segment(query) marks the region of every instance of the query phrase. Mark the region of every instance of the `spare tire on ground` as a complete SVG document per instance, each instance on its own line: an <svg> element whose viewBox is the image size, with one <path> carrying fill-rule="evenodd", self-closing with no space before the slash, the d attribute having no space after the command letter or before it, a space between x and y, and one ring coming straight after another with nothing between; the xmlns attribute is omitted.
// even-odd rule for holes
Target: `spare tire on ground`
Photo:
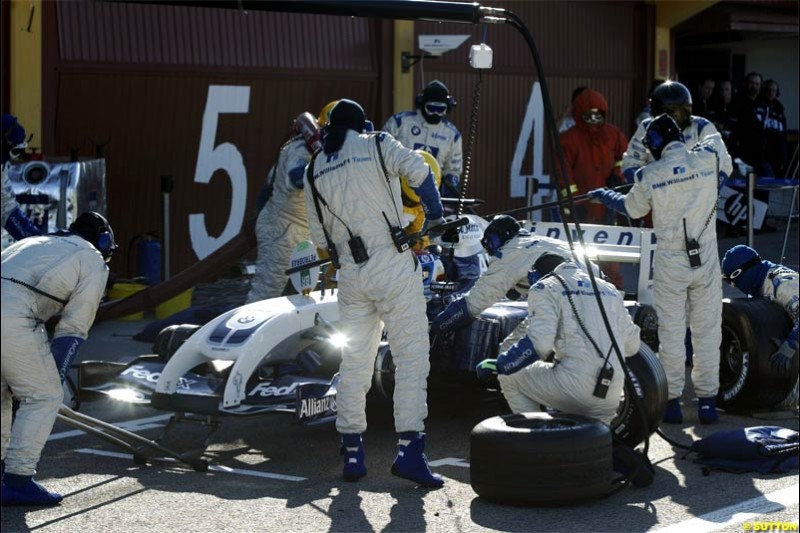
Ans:
<svg viewBox="0 0 800 533"><path fill-rule="evenodd" d="M597 420L586 416L555 413L525 413L492 417L476 425L471 434L470 473L472 487L479 496L498 503L524 505L551 505L570 504L603 497L613 489L612 482L615 476L612 465L612 436L609 427Z"/></svg>
<svg viewBox="0 0 800 533"><path fill-rule="evenodd" d="M642 343L639 353L631 357L625 359L629 379L625 381L624 394L615 417L610 425L615 436L633 449L658 429L666 407L668 398L668 386L665 372L659 360L647 344ZM638 403L633 399L638 398Z"/></svg>
<svg viewBox="0 0 800 533"><path fill-rule="evenodd" d="M168 362L181 345L202 326L191 324L182 324L169 326L163 329L157 336L153 346L154 351L164 363Z"/></svg>
<svg viewBox="0 0 800 533"><path fill-rule="evenodd" d="M793 326L789 316L781 306L766 299L738 298L723 301L723 314L720 368L720 383L717 405L724 410L746 412L774 407L779 404L790 394L798 376L798 355L796 350L790 369L785 372L774 370L770 363L770 356L778 349L772 339L784 340Z"/></svg>

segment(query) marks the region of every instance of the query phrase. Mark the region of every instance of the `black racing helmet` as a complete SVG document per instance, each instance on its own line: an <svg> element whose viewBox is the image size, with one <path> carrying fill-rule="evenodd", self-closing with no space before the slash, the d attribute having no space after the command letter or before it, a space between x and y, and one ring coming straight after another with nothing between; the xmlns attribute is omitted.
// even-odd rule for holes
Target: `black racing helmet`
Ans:
<svg viewBox="0 0 800 533"><path fill-rule="evenodd" d="M566 261L566 259L560 255L550 252L544 252L538 257L533 266L533 268L541 277L547 275L553 272L555 268Z"/></svg>
<svg viewBox="0 0 800 533"><path fill-rule="evenodd" d="M663 113L651 121L647 127L642 142L656 160L660 159L664 148L671 142L675 141L684 142L684 138L681 130L675 120L668 113Z"/></svg>
<svg viewBox="0 0 800 533"><path fill-rule="evenodd" d="M442 82L438 80L433 80L427 84L423 90L415 99L415 106L420 109L424 119L429 123L434 124L438 124L444 117L448 113L456 106L456 102L450 95L447 86Z"/></svg>
<svg viewBox="0 0 800 533"><path fill-rule="evenodd" d="M494 256L500 248L519 233L521 227L518 221L509 215L496 215L485 230L481 242L484 248L490 256Z"/></svg>
<svg viewBox="0 0 800 533"><path fill-rule="evenodd" d="M690 92L686 86L678 82L672 81L667 81L657 86L650 97L651 111L651 116L656 117L664 113L668 113L678 124L683 130L691 124L692 98Z"/></svg>
<svg viewBox="0 0 800 533"><path fill-rule="evenodd" d="M90 211L81 214L69 227L69 231L80 236L93 245L102 255L107 263L115 251L118 247L115 242L113 230L105 217L96 212Z"/></svg>

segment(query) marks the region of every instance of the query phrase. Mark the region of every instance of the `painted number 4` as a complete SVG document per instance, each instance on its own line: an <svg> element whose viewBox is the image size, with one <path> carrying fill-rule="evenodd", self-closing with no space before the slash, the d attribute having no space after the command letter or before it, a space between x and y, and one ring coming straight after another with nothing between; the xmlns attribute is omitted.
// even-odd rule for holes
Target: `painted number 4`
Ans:
<svg viewBox="0 0 800 533"><path fill-rule="evenodd" d="M240 232L244 219L247 196L247 175L242 156L236 146L228 142L215 145L219 114L228 113L247 113L249 109L250 86L219 86L209 86L207 101L203 116L202 127L197 163L194 179L196 183L209 183L214 173L218 170L225 171L231 183L232 197L228 220L222 233L216 237L209 235L203 213L194 213L189 215L189 228L192 247L198 258L202 260L234 237Z"/></svg>
<svg viewBox="0 0 800 533"><path fill-rule="evenodd" d="M544 195L550 195L550 190L546 186L549 182L549 176L543 174L544 114L541 88L539 83L535 82L532 88L511 164L510 197L524 197L526 193L526 183L528 179L537 178L542 186L536 196L540 198ZM532 150L532 175L523 174L523 162L530 143Z"/></svg>

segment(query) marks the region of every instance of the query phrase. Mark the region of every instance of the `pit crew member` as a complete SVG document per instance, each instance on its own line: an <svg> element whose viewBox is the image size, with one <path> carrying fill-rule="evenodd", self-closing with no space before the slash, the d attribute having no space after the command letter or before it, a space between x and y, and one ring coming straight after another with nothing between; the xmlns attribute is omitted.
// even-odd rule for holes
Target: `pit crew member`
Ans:
<svg viewBox="0 0 800 533"><path fill-rule="evenodd" d="M37 465L63 399L62 382L86 337L105 289L108 272L106 264L116 248L112 230L105 218L95 212L85 212L69 226L69 231L24 239L12 244L2 252L2 331L1 335L2 383L2 456L4 467L2 486L2 505L31 505L46 506L58 504L63 496L48 490L34 480ZM56 326L53 341L49 342L44 323L58 314L62 315ZM12 426L12 396L20 401L20 405Z"/></svg>
<svg viewBox="0 0 800 533"><path fill-rule="evenodd" d="M788 372L792 366L793 358L797 357L798 339L798 273L782 265L763 260L755 250L745 245L737 245L726 251L722 261L722 271L724 279L752 297L765 298L782 306L792 319L794 326L785 339L774 339L776 350L770 357L770 363L774 369L783 372ZM792 392L784 402L784 406L798 408L798 382L796 381Z"/></svg>
<svg viewBox="0 0 800 533"><path fill-rule="evenodd" d="M654 228L658 243L654 260L654 305L659 318L660 358L668 379L669 399L663 422L677 424L683 421L680 399L684 387L686 351L685 344L687 312L693 340L694 356L692 379L699 402L698 416L701 424L711 424L718 420L715 401L719 385L719 351L721 339L722 290L714 219L721 175L730 172L729 157L719 133L688 151L680 127L666 112L648 123L643 142L655 160L636 172L633 187L626 196L605 188L592 191L590 195L607 206L633 218L640 218L652 211Z"/></svg>
<svg viewBox="0 0 800 533"><path fill-rule="evenodd" d="M422 149L432 154L437 160L441 168L442 176L442 195L453 197L458 193L458 184L462 169L462 139L458 128L445 117L452 111L456 104L445 84L438 80L432 80L415 99L415 110L398 113L389 118L382 129L391 134L406 147L413 149Z"/></svg>
<svg viewBox="0 0 800 533"><path fill-rule="evenodd" d="M307 212L314 243L327 243L329 255L339 267L338 298L342 332L350 340L343 352L337 396L337 429L341 435L344 458L343 478L354 482L366 475L363 435L367 427L365 412L366 395L370 385L383 322L397 368L394 398L394 416L398 439L398 453L391 470L393 474L430 488L443 486L443 479L430 471L424 452L429 345L428 337L417 334L427 327L421 270L405 239L401 221L401 190L399 176L404 176L420 198L430 228L444 223L442 206L431 170L422 157L386 133L365 134L365 116L362 107L353 101L342 98L330 112L330 123L323 132L324 149L314 157L307 168L305 190Z"/></svg>
<svg viewBox="0 0 800 533"><path fill-rule="evenodd" d="M495 364L504 396L513 413L541 411L540 406L545 405L565 412L582 414L596 418L609 425L615 416L624 384L624 370L612 347L612 343L599 310L589 275L573 262L565 260L562 256L545 252L537 260L529 276L531 287L528 294L529 321L525 336L495 360L483 360L476 369L479 376ZM632 322L621 295L611 283L596 278L597 284L614 336L623 356L628 357L637 354L640 346L640 329ZM556 356L552 362L543 361L553 350Z"/></svg>

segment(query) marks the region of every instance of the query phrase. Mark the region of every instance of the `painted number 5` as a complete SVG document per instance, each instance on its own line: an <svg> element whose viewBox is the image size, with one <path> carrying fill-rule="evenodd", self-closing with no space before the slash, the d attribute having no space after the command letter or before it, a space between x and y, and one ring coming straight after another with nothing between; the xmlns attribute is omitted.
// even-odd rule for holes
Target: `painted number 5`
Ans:
<svg viewBox="0 0 800 533"><path fill-rule="evenodd" d="M232 198L228 220L222 233L216 238L208 234L204 213L194 213L189 215L189 228L192 247L198 258L202 260L234 237L240 232L244 218L247 195L247 175L242 156L236 146L227 142L215 146L216 135L219 115L225 113L247 113L249 109L250 86L219 86L211 85L209 89L203 120L197 163L194 179L195 183L209 183L215 171L222 170L228 174L232 189Z"/></svg>

